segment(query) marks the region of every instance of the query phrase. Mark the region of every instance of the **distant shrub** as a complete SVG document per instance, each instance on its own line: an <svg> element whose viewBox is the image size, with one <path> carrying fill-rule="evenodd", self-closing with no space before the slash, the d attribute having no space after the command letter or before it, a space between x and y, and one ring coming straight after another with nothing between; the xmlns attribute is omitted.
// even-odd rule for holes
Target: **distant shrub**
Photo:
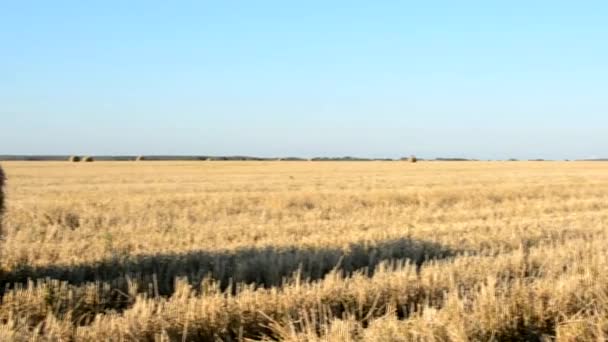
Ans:
<svg viewBox="0 0 608 342"><path fill-rule="evenodd" d="M94 161L93 157L89 156L87 156L81 159L83 160L81 161L86 162L92 162Z"/></svg>
<svg viewBox="0 0 608 342"><path fill-rule="evenodd" d="M74 162L80 162L82 158L79 156L70 156L69 159L69 161Z"/></svg>
<svg viewBox="0 0 608 342"><path fill-rule="evenodd" d="M137 156L135 160L136 161L141 161L145 160L144 156Z"/></svg>
<svg viewBox="0 0 608 342"><path fill-rule="evenodd" d="M412 163L415 163L419 160L413 155L409 156L411 157L403 157L398 160L410 162Z"/></svg>

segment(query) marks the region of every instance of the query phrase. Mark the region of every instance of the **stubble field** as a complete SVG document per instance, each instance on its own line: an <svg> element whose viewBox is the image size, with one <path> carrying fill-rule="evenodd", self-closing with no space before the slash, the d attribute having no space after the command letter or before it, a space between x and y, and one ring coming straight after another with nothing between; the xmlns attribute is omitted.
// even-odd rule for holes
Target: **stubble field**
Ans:
<svg viewBox="0 0 608 342"><path fill-rule="evenodd" d="M7 210L3 219L4 238L0 246L0 340L13 341L225 341L254 340L316 341L373 341L604 340L608 335L608 237L605 225L608 221L608 162L221 162L140 162L3 162L7 178Z"/></svg>

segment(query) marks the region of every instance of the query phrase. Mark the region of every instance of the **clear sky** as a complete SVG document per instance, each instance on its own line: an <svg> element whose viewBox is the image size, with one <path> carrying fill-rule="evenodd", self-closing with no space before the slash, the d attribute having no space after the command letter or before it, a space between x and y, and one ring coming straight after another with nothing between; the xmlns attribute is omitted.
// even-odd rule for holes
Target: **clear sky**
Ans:
<svg viewBox="0 0 608 342"><path fill-rule="evenodd" d="M110 1L0 1L0 154L174 154L286 156L345 156L396 157L413 154L425 157L458 156L476 158L571 158L608 157L608 3L604 1Z"/></svg>

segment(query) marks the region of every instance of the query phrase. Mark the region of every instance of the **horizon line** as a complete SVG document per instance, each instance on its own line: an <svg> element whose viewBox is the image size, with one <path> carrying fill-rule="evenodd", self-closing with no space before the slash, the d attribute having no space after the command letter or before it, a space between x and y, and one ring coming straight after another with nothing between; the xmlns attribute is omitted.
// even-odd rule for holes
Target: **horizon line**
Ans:
<svg viewBox="0 0 608 342"><path fill-rule="evenodd" d="M153 161L401 161L410 160L414 157L418 161L608 161L608 158L547 159L543 158L479 158L457 157L437 157L431 158L412 155L396 158L387 157L323 156L312 157L290 156L260 157L249 155L207 155L185 154L146 154L142 155L134 154L30 154L0 154L0 161L69 161L72 157L85 158L85 157L100 161L128 161L132 160Z"/></svg>

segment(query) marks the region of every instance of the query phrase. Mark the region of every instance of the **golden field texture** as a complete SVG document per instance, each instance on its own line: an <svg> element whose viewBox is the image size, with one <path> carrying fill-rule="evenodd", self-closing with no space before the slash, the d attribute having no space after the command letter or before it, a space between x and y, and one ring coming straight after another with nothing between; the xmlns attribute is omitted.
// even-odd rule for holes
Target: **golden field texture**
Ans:
<svg viewBox="0 0 608 342"><path fill-rule="evenodd" d="M547 340L568 341L606 340L608 328L608 162L216 162L97 162L89 163L51 162L3 162L7 178L3 241L0 247L0 341L231 341L248 340L323 341L475 341Z"/></svg>

